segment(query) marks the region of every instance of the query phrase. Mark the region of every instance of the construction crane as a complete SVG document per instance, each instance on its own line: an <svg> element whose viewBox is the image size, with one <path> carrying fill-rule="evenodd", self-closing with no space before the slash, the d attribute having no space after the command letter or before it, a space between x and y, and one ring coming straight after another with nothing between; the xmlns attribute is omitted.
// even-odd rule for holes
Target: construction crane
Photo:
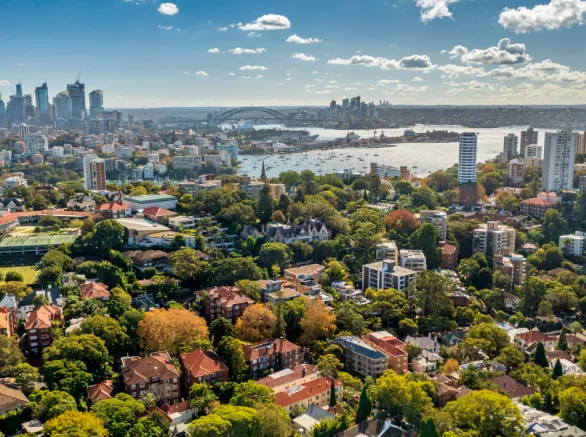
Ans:
<svg viewBox="0 0 586 437"><path fill-rule="evenodd" d="M76 81L76 83L80 83L81 76L82 72L80 71L77 76Z"/></svg>

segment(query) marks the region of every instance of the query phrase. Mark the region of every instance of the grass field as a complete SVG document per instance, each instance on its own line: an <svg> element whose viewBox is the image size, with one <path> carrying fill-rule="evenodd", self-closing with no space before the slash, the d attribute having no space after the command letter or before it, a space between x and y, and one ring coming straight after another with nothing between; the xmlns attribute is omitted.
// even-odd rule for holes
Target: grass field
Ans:
<svg viewBox="0 0 586 437"><path fill-rule="evenodd" d="M0 272L3 276L9 271L16 271L22 274L24 278L24 282L27 284L33 283L38 273L33 266L16 266L14 267L0 267Z"/></svg>

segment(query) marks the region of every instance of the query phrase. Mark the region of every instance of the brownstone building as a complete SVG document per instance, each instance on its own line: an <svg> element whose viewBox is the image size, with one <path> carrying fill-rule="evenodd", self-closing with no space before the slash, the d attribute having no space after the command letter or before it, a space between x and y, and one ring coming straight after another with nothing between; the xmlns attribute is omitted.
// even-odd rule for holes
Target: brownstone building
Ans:
<svg viewBox="0 0 586 437"><path fill-rule="evenodd" d="M35 353L39 353L53 342L53 336L51 330L53 322L64 320L61 307L43 305L37 309L27 314L25 325L25 329L27 336L27 345L29 350Z"/></svg>
<svg viewBox="0 0 586 437"><path fill-rule="evenodd" d="M219 358L213 351L203 351L199 350L181 355L181 367L184 383L188 389L195 383L200 383L204 382L208 384L212 384L218 382L227 382L229 377L229 369Z"/></svg>
<svg viewBox="0 0 586 437"><path fill-rule="evenodd" d="M164 402L171 404L177 403L179 399L179 393L180 373L174 366L169 355L166 351L153 352L148 356L143 358L135 356L122 358L122 364L121 373L124 381L126 393L136 399L140 399L148 393L152 393L160 404Z"/></svg>

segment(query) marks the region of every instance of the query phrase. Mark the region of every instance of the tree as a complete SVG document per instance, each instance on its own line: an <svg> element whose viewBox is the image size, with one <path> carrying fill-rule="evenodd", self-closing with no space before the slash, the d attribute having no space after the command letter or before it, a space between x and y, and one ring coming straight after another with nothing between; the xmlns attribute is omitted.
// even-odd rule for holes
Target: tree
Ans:
<svg viewBox="0 0 586 437"><path fill-rule="evenodd" d="M6 279L7 282L0 284L0 294L5 295L14 295L17 299L21 299L32 292L32 289L27 285L22 282L16 281L9 281Z"/></svg>
<svg viewBox="0 0 586 437"><path fill-rule="evenodd" d="M211 388L207 383L196 383L191 386L189 393L190 403L190 407L196 409L199 415L203 415L209 413L212 407L216 402L218 398L217 397Z"/></svg>
<svg viewBox="0 0 586 437"><path fill-rule="evenodd" d="M497 207L503 210L508 211L513 211L517 209L519 204L517 197L512 194L508 192L502 191L497 195L495 203Z"/></svg>
<svg viewBox="0 0 586 437"><path fill-rule="evenodd" d="M371 413L372 409L372 402L369 397L367 392L367 388L365 385L362 389L360 396L358 407L356 413L356 423L360 423L368 419Z"/></svg>
<svg viewBox="0 0 586 437"><path fill-rule="evenodd" d="M428 417L421 420L420 424L420 428L419 437L439 437L439 435L436 426L435 421L432 417Z"/></svg>
<svg viewBox="0 0 586 437"><path fill-rule="evenodd" d="M94 373L103 372L109 357L108 351L103 340L92 334L83 334L60 338L54 341L51 346L45 349L43 353L43 361L49 365L51 361L60 360L66 360L69 362L81 361L86 365L89 372Z"/></svg>
<svg viewBox="0 0 586 437"><path fill-rule="evenodd" d="M363 316L352 302L341 302L334 312L336 319L337 332L350 332L355 335L361 335L366 328L366 323Z"/></svg>
<svg viewBox="0 0 586 437"><path fill-rule="evenodd" d="M351 218L350 223L351 232L354 233L359 229L362 224L366 223L370 223L374 225L374 233L380 233L384 231L384 219L382 215L379 211L369 208L363 207L353 214Z"/></svg>
<svg viewBox="0 0 586 437"><path fill-rule="evenodd" d="M333 378L329 380L331 384L330 387L330 397L329 406L331 407L335 407L337 404L336 392L335 385L335 381Z"/></svg>
<svg viewBox="0 0 586 437"><path fill-rule="evenodd" d="M236 282L235 286L239 289L241 293L259 303L261 299L260 290L260 286L258 282L244 279Z"/></svg>
<svg viewBox="0 0 586 437"><path fill-rule="evenodd" d="M270 268L274 265L278 265L282 269L289 267L292 259L292 252L288 245L281 243L276 243L270 242L263 245L258 258L258 263L261 267Z"/></svg>
<svg viewBox="0 0 586 437"><path fill-rule="evenodd" d="M519 437L524 429L522 417L517 406L507 396L486 390L480 390L471 392L454 401L447 404L444 410L452 419L459 432L471 432L480 437L493 437L502 436Z"/></svg>
<svg viewBox="0 0 586 437"><path fill-rule="evenodd" d="M268 184L265 184L261 190L259 196L256 207L256 214L262 224L265 224L269 222L273 213L274 209L274 200L271 194L270 188Z"/></svg>
<svg viewBox="0 0 586 437"><path fill-rule="evenodd" d="M419 221L414 214L406 210L399 209L394 211L385 217L384 222L388 230L396 232L398 234L410 234L416 230L420 225Z"/></svg>
<svg viewBox="0 0 586 437"><path fill-rule="evenodd" d="M413 319L409 318L401 319L398 325L398 329L401 334L401 335L406 336L410 335L412 336L416 334L418 330L418 326L417 324Z"/></svg>
<svg viewBox="0 0 586 437"><path fill-rule="evenodd" d="M97 315L84 320L81 325L81 331L85 334L92 334L102 339L110 352L116 356L120 356L124 354L128 338L123 328L117 320L110 317L99 315Z"/></svg>
<svg viewBox="0 0 586 437"><path fill-rule="evenodd" d="M41 370L44 380L50 390L61 390L66 392L76 398L84 396L87 391L87 387L93 382L93 378L91 374L87 372L87 367L84 362L80 361L62 360L53 360L44 364Z"/></svg>
<svg viewBox="0 0 586 437"><path fill-rule="evenodd" d="M211 414L199 418L189 424L188 427L189 436L194 437L222 437L230 435L230 433L232 426L230 422L215 414Z"/></svg>
<svg viewBox="0 0 586 437"><path fill-rule="evenodd" d="M185 309L156 309L147 313L139 324L137 333L140 339L141 346L148 351L153 351L166 350L173 354L178 354L198 349L205 348L209 346L207 323L203 318Z"/></svg>
<svg viewBox="0 0 586 437"><path fill-rule="evenodd" d="M435 268L442 259L438 259L436 249L439 247L437 246L438 234L437 229L430 223L425 223L415 231L410 237L410 242L411 248L422 250L427 260L428 268Z"/></svg>
<svg viewBox="0 0 586 437"><path fill-rule="evenodd" d="M558 243L560 237L563 233L565 229L566 225L565 221L561 213L557 209L551 208L545 211L543 222L543 231L544 241L547 243L553 242L554 243Z"/></svg>
<svg viewBox="0 0 586 437"><path fill-rule="evenodd" d="M340 262L333 260L329 261L322 277L321 282L326 285L330 285L334 281L346 281L349 279L349 275L346 269Z"/></svg>
<svg viewBox="0 0 586 437"><path fill-rule="evenodd" d="M94 437L108 437L108 432L104 427L103 421L90 413L74 411L68 411L50 420L44 424L44 432L50 437L63 437L67 436L72 437L74 436L79 437L89 436Z"/></svg>
<svg viewBox="0 0 586 437"><path fill-rule="evenodd" d="M436 193L429 188L425 186L421 188L414 191L411 197L411 203L413 207L426 207L429 209L433 209L437 207L438 201Z"/></svg>
<svg viewBox="0 0 586 437"><path fill-rule="evenodd" d="M586 392L577 387L571 387L559 393L560 416L570 424L578 427L582 429L586 428Z"/></svg>
<svg viewBox="0 0 586 437"><path fill-rule="evenodd" d="M276 320L275 314L262 304L254 304L246 308L236 324L235 328L238 335L241 340L254 343L264 340L270 337Z"/></svg>
<svg viewBox="0 0 586 437"><path fill-rule="evenodd" d="M505 365L509 371L515 370L525 362L525 358L524 353L520 351L513 345L510 345L503 348L500 353L496 360L501 363Z"/></svg>
<svg viewBox="0 0 586 437"><path fill-rule="evenodd" d="M196 281L205 271L209 269L209 264L206 262L201 260L197 251L190 248L184 247L169 256L174 275L184 281Z"/></svg>
<svg viewBox="0 0 586 437"><path fill-rule="evenodd" d="M362 381L358 378L353 376L346 372L338 372L338 380L342 383L343 391L343 397L346 401L362 391L363 385Z"/></svg>
<svg viewBox="0 0 586 437"><path fill-rule="evenodd" d="M249 407L253 407L258 404L264 404L262 403L271 404L275 402L275 395L272 389L263 385L258 384L253 381L246 381L237 385L235 389L232 397L230 400L230 405Z"/></svg>
<svg viewBox="0 0 586 437"><path fill-rule="evenodd" d="M562 329L556 345L556 349L559 350L566 351L568 350L567 337L568 329L564 326Z"/></svg>
<svg viewBox="0 0 586 437"><path fill-rule="evenodd" d="M546 354L544 345L540 342L538 342L533 358L533 362L538 365L544 368L548 368L549 367L549 363Z"/></svg>
<svg viewBox="0 0 586 437"><path fill-rule="evenodd" d="M586 372L586 349L582 349L578 357L578 364L583 372Z"/></svg>
<svg viewBox="0 0 586 437"><path fill-rule="evenodd" d="M492 357L495 357L500 354L501 350L510 344L510 340L505 330L493 323L482 323L472 327L465 341L471 339L487 343L481 348Z"/></svg>
<svg viewBox="0 0 586 437"><path fill-rule="evenodd" d="M554 366L552 375L554 379L557 379L563 376L564 375L564 371L560 360L558 359L557 359Z"/></svg>
<svg viewBox="0 0 586 437"><path fill-rule="evenodd" d="M104 257L107 256L112 249L121 250L125 247L125 231L123 226L115 220L108 219L100 222L96 225L96 229L93 238L93 245L98 254Z"/></svg>
<svg viewBox="0 0 586 437"><path fill-rule="evenodd" d="M266 404L256 405L257 416L259 424L259 435L265 437L279 437L292 435L293 431L293 427L288 414L282 407L274 404Z"/></svg>
<svg viewBox="0 0 586 437"><path fill-rule="evenodd" d="M409 196L412 194L413 190L413 186L407 181L400 180L395 183L394 187L396 194Z"/></svg>
<svg viewBox="0 0 586 437"><path fill-rule="evenodd" d="M241 343L237 338L230 337L226 337L218 344L217 349L218 354L223 357L232 379L238 381L243 378L244 378L248 370Z"/></svg>
<svg viewBox="0 0 586 437"><path fill-rule="evenodd" d="M33 417L37 418L43 422L58 416L67 411L77 411L77 406L75 398L65 392L57 390L52 391L46 390L36 390L29 395L29 400L32 404L32 413Z"/></svg>
<svg viewBox="0 0 586 437"><path fill-rule="evenodd" d="M452 375L456 373L460 370L460 366L457 360L453 359L448 359L444 364L442 372L445 375Z"/></svg>
<svg viewBox="0 0 586 437"><path fill-rule="evenodd" d="M25 361L25 358L19 346L18 337L15 336L11 337L0 335L0 375L5 376L15 366Z"/></svg>
<svg viewBox="0 0 586 437"><path fill-rule="evenodd" d="M336 328L335 321L335 315L330 312L322 300L312 300L308 305L305 313L299 323L302 330L301 343L305 345L309 345L314 341L328 338L334 333Z"/></svg>
<svg viewBox="0 0 586 437"><path fill-rule="evenodd" d="M371 298L373 301L369 306L371 310L379 314L383 324L383 326L396 326L398 322L408 316L409 310L409 303L404 293L395 289L390 289L374 291L369 288L366 292L367 297Z"/></svg>
<svg viewBox="0 0 586 437"><path fill-rule="evenodd" d="M317 361L317 365L316 365L320 372L321 376L328 377L332 377L337 378L338 374L338 370L342 370L343 366L342 362L333 354L326 354L320 356Z"/></svg>
<svg viewBox="0 0 586 437"><path fill-rule="evenodd" d="M25 281L23 276L20 272L14 271L10 271L6 272L5 277L5 281L8 282L21 282Z"/></svg>
<svg viewBox="0 0 586 437"><path fill-rule="evenodd" d="M220 342L224 339L228 337L235 337L236 333L234 327L230 321L223 317L213 320L210 326L210 335L212 339L213 346L217 347Z"/></svg>
<svg viewBox="0 0 586 437"><path fill-rule="evenodd" d="M284 193L280 196L278 203L278 208L286 217L288 214L289 209L291 202L291 201L288 195Z"/></svg>
<svg viewBox="0 0 586 437"><path fill-rule="evenodd" d="M91 411L96 417L104 422L104 426L109 432L109 437L125 437L128 431L138 422L138 418L144 413L145 409L144 405L139 401L124 393L121 393L110 399L101 400L92 406Z"/></svg>
<svg viewBox="0 0 586 437"><path fill-rule="evenodd" d="M40 381L40 376L39 372L37 368L33 367L27 363L20 363L15 366L12 371L12 375L15 379L15 383L25 395L29 395L33 391L36 382Z"/></svg>
<svg viewBox="0 0 586 437"><path fill-rule="evenodd" d="M481 176L479 179L480 184L484 187L487 195L491 195L495 192L497 188L501 186L503 182L503 178L499 173L495 172L490 172Z"/></svg>

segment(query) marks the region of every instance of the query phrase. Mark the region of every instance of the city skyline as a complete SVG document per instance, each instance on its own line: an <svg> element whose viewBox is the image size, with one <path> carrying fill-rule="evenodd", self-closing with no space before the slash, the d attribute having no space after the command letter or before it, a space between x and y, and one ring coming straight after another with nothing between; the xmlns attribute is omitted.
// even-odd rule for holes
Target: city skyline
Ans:
<svg viewBox="0 0 586 437"><path fill-rule="evenodd" d="M71 0L48 2L27 0L4 6L0 38L4 41L0 63L0 90L6 102L20 80L25 94L34 94L34 89L47 80L50 100L74 82L79 70L87 93L96 89L104 91L104 108L124 108L178 106L242 106L252 104L270 106L327 105L329 101L360 94L364 101L388 100L395 104L576 104L586 101L586 60L574 53L571 42L585 39L586 2L582 0L493 0L489 1L431 0L374 2L322 1L317 5L303 1L292 4L259 1L247 5L228 2L200 5L182 0L170 2L107 0L93 4ZM50 34L49 44L40 49L39 40ZM36 12L32 17L21 12L30 8ZM29 30L23 35L16 31L24 26ZM76 10L76 20L71 20L70 11Z"/></svg>

